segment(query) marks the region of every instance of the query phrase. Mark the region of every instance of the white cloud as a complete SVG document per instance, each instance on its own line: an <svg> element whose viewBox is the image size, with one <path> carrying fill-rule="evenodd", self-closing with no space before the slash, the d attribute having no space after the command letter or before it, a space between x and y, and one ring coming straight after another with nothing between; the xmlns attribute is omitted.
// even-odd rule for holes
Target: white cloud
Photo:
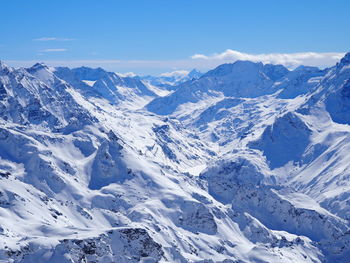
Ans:
<svg viewBox="0 0 350 263"><path fill-rule="evenodd" d="M116 74L122 77L133 77L137 76L137 74L133 72L127 72L123 73L119 72L115 72Z"/></svg>
<svg viewBox="0 0 350 263"><path fill-rule="evenodd" d="M177 71L166 72L159 75L159 76L166 77L178 77L185 76L189 74L189 71L187 70L175 70Z"/></svg>
<svg viewBox="0 0 350 263"><path fill-rule="evenodd" d="M41 37L43 38L33 39L33 41L53 41L58 39L54 37Z"/></svg>
<svg viewBox="0 0 350 263"><path fill-rule="evenodd" d="M46 49L40 51L42 52L63 52L67 51L67 49L61 48L57 48L53 49Z"/></svg>
<svg viewBox="0 0 350 263"><path fill-rule="evenodd" d="M221 53L217 53L210 55L196 54L190 57L194 60L202 61L203 63L216 62L219 64L241 60L248 60L250 61L284 65L290 68L294 68L300 65L323 67L331 66L335 64L343 57L345 53L331 52L320 53L314 52L287 53L277 53L257 54L253 54L245 53L229 49Z"/></svg>
<svg viewBox="0 0 350 263"><path fill-rule="evenodd" d="M49 37L40 37L42 38L33 39L33 41L71 41L76 39L70 38L65 38Z"/></svg>

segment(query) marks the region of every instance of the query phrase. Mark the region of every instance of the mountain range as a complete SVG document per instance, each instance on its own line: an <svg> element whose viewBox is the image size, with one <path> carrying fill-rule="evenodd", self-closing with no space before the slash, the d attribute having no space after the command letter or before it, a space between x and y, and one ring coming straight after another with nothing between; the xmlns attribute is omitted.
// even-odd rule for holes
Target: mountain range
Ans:
<svg viewBox="0 0 350 263"><path fill-rule="evenodd" d="M291 70L279 65L240 61L222 65L205 73L196 71L168 73L158 76L123 76L103 69L52 67L39 63L29 68L12 68L0 61L0 262L223 262L350 262L350 96L350 52L335 65L326 69L304 66Z"/></svg>

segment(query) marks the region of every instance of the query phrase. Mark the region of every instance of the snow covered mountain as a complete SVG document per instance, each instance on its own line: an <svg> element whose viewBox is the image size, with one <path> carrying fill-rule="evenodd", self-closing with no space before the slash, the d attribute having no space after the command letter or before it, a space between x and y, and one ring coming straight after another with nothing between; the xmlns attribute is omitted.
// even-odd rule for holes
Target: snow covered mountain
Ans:
<svg viewBox="0 0 350 263"><path fill-rule="evenodd" d="M147 109L152 112L162 115L172 114L179 106L188 103L196 103L202 100L207 100L214 97L249 97L251 98L274 93L277 89L273 84L278 80L285 76L288 72L286 68L280 65L264 65L261 63L255 63L248 61L238 61L232 64L224 64L208 72L198 79L183 83L175 92L167 96L156 99L147 105Z"/></svg>
<svg viewBox="0 0 350 263"><path fill-rule="evenodd" d="M350 52L338 64L325 70L309 67L300 67L291 71L282 66L242 61L222 65L199 77L195 76L179 84L171 94L164 93L137 77L122 77L102 69L78 68L51 68L39 63L29 68L15 69L0 63L0 262L314 262L350 262L350 185L349 181L350 121Z"/></svg>
<svg viewBox="0 0 350 263"><path fill-rule="evenodd" d="M157 76L152 76L150 75L141 77L141 80L154 86L164 88L170 90L174 90L180 84L191 80L200 78L203 74L197 70L195 69L194 69L190 71L182 70L176 71L163 73Z"/></svg>
<svg viewBox="0 0 350 263"><path fill-rule="evenodd" d="M135 77L122 77L114 73L106 71L100 68L94 69L83 67L72 69L61 67L53 69L53 73L60 78L70 84L75 88L79 90L81 94L87 97L91 97L107 99L110 103L122 105L125 104L139 106L148 102L157 95L151 90L141 81Z"/></svg>

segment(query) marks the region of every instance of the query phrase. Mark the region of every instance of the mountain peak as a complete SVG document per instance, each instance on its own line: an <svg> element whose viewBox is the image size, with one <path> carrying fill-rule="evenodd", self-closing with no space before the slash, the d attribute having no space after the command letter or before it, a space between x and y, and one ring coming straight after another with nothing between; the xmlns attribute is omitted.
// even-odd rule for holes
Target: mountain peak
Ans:
<svg viewBox="0 0 350 263"><path fill-rule="evenodd" d="M192 69L188 74L188 76L190 79L194 78L198 78L203 75L202 74L202 73L196 69Z"/></svg>
<svg viewBox="0 0 350 263"><path fill-rule="evenodd" d="M231 64L242 65L254 65L252 64L257 65L261 65L264 63L260 62L256 62L248 60L238 60L233 63Z"/></svg>
<svg viewBox="0 0 350 263"><path fill-rule="evenodd" d="M41 62L39 63L37 63L33 65L30 69L31 70L37 71L38 70L44 69L48 69L48 67L45 63Z"/></svg>
<svg viewBox="0 0 350 263"><path fill-rule="evenodd" d="M0 60L0 71L1 71L8 68L8 67L4 62Z"/></svg>
<svg viewBox="0 0 350 263"><path fill-rule="evenodd" d="M5 75L9 73L14 71L14 68L10 67L4 63L4 62L0 60L0 72L1 74L5 74Z"/></svg>
<svg viewBox="0 0 350 263"><path fill-rule="evenodd" d="M78 79L83 80L95 81L102 78L107 74L109 73L100 67L96 68L83 67L85 66L81 67L75 68L71 70L75 75Z"/></svg>
<svg viewBox="0 0 350 263"><path fill-rule="evenodd" d="M276 64L278 65L272 64L265 64L264 67L264 71L265 73L271 80L276 81L279 79L280 79L289 73L289 70L285 67L282 65Z"/></svg>
<svg viewBox="0 0 350 263"><path fill-rule="evenodd" d="M78 67L72 70L77 70L84 71L82 70L87 71L91 71L89 72L93 71L102 72L106 72L103 68L99 67L95 68L85 67L87 66L80 66L82 67Z"/></svg>
<svg viewBox="0 0 350 263"><path fill-rule="evenodd" d="M246 60L237 60L236 62L232 63L223 64L205 74L204 76L222 76L234 74L236 76L249 76L252 74L256 74L260 71L264 72L267 76L273 80L277 80L287 74L290 71L282 65L265 64L265 65L261 62L254 62Z"/></svg>
<svg viewBox="0 0 350 263"><path fill-rule="evenodd" d="M233 63L228 63L220 65L214 69L206 73L205 76L222 76L231 74L236 72L237 71L241 71L243 70L248 73L247 70L249 69L247 68L252 69L257 67L257 63L256 63L249 61L245 61L239 60Z"/></svg>
<svg viewBox="0 0 350 263"><path fill-rule="evenodd" d="M320 69L318 67L308 66L301 65L294 69L295 73L297 71L306 71L310 72L315 71L319 71Z"/></svg>
<svg viewBox="0 0 350 263"><path fill-rule="evenodd" d="M346 64L350 64L350 52L346 53L344 57L340 60L340 64L344 64L342 65Z"/></svg>

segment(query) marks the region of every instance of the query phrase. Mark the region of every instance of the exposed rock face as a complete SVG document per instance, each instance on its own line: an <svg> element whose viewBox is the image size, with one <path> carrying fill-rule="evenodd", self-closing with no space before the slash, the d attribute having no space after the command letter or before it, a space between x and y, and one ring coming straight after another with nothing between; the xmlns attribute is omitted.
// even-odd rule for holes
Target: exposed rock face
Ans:
<svg viewBox="0 0 350 263"><path fill-rule="evenodd" d="M220 160L213 165L206 169L200 176L200 178L206 180L208 183L208 190L210 194L220 201L224 203L230 203L237 192L242 185L250 186L251 185L256 186L260 185L262 181L266 178L266 174L264 174L264 169L267 170L268 168L262 163L258 160L250 159L244 157L244 155L240 156L239 154L230 157L229 159Z"/></svg>
<svg viewBox="0 0 350 263"><path fill-rule="evenodd" d="M108 139L103 141L97 151L92 165L91 178L89 184L89 189L99 189L102 187L114 182L122 182L131 176L126 165L121 158L122 155L121 150L123 149L122 145L118 141L117 137L111 130L108 135Z"/></svg>
<svg viewBox="0 0 350 263"><path fill-rule="evenodd" d="M36 262L45 262L40 256L46 253L47 257L46 262L75 262L73 263L88 262L139 262L143 260L147 260L151 262L158 262L163 259L164 253L161 245L157 243L148 235L147 231L141 228L121 228L108 231L95 237L90 237L82 239L66 239L62 240L54 247L52 251L44 251L39 249L33 245L26 246L16 251L8 250L5 252L12 260L23 262L31 262L36 259Z"/></svg>
<svg viewBox="0 0 350 263"><path fill-rule="evenodd" d="M264 131L261 137L257 141L250 143L250 147L261 150L269 162L271 168L281 167L291 161L294 162L298 162L310 142L310 137L312 132L310 128L301 120L299 116L294 113L287 113L281 117L277 118L273 125L268 126Z"/></svg>
<svg viewBox="0 0 350 263"><path fill-rule="evenodd" d="M179 206L172 204L172 200L163 200L167 207L172 208L178 209L178 211L172 215L174 223L180 227L190 231L207 233L208 234L217 234L217 225L215 219L213 215L207 207L201 203L197 202L189 201L181 201Z"/></svg>

